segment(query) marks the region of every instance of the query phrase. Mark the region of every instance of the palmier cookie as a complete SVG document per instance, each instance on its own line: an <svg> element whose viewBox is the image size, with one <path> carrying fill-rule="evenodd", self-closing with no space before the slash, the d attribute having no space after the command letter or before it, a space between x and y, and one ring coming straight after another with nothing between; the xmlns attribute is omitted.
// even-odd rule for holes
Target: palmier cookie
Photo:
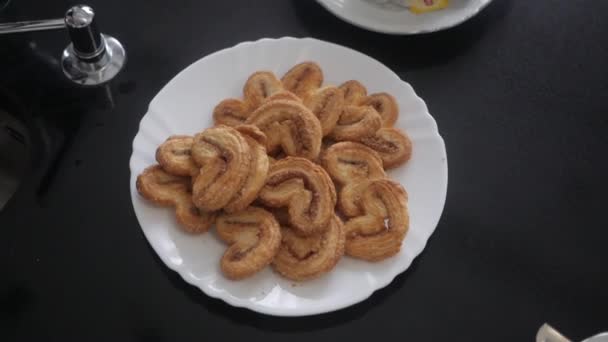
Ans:
<svg viewBox="0 0 608 342"><path fill-rule="evenodd" d="M271 72L265 71L260 71L252 74L246 82L243 88L244 100L230 98L222 101L214 108L213 115L215 123L231 126L237 126L244 123L249 115L263 103L267 98L284 91L281 81Z"/></svg>
<svg viewBox="0 0 608 342"><path fill-rule="evenodd" d="M281 230L279 224L269 212L263 209L255 207L249 207L242 211L230 214L225 213L218 216L216 224L217 234L222 240L230 245L221 259L221 270L228 279L238 280L248 277L256 273L272 262L281 244Z"/></svg>
<svg viewBox="0 0 608 342"><path fill-rule="evenodd" d="M382 178L386 178L381 159L375 151L359 143L353 142L339 142L329 147L321 156L321 163L330 176L341 188L338 202L338 206L342 214L348 217L357 216L360 212L359 207L355 205L350 201L345 201L341 198L352 195L352 186L367 180Z"/></svg>
<svg viewBox="0 0 608 342"><path fill-rule="evenodd" d="M214 211L224 208L243 188L249 176L253 159L250 146L244 136L235 129L224 125L210 128L196 135L192 147L192 158L200 168L199 172L194 176L193 191L193 201L198 208L208 211Z"/></svg>
<svg viewBox="0 0 608 342"><path fill-rule="evenodd" d="M273 100L264 104L251 114L245 123L257 126L267 137L267 152L270 154L276 153L279 148L287 155L292 156L297 156L313 160L317 158L320 150L322 135L321 127L319 121L310 110L300 103L288 100Z"/></svg>
<svg viewBox="0 0 608 342"><path fill-rule="evenodd" d="M175 176L168 173L159 165L155 165L147 168L137 177L136 187L141 196L158 205L168 207L175 207L177 221L186 232L193 233L202 233L207 231L213 223L215 217L214 213L206 212L200 210L193 204L190 191L191 183L190 177Z"/></svg>
<svg viewBox="0 0 608 342"><path fill-rule="evenodd" d="M381 118L374 108L370 106L362 106L346 105L343 109L338 120L333 130L330 132L329 137L337 141L355 141L373 135L381 126Z"/></svg>
<svg viewBox="0 0 608 342"><path fill-rule="evenodd" d="M330 178L322 168L306 159L294 157L287 157L271 164L265 185L260 192L258 199L263 205L273 208L279 208L284 207L288 208L290 224L300 235L311 235L321 232L328 227L328 222L333 214L336 201L336 195L334 186Z"/></svg>
<svg viewBox="0 0 608 342"><path fill-rule="evenodd" d="M405 236L409 228L409 217L407 205L407 192L397 183L387 179L376 179L355 184L358 195L343 199L354 202L353 204L359 207L361 211L361 215L349 219L345 224L346 238L346 255L370 261L379 261L391 257L399 252Z"/></svg>
<svg viewBox="0 0 608 342"><path fill-rule="evenodd" d="M235 128L245 139L250 147L251 155L251 166L243 186L232 198L224 208L224 211L230 213L237 212L246 208L254 201L262 187L264 186L270 163L265 147L266 141L266 136L256 126L248 125L240 125Z"/></svg>
<svg viewBox="0 0 608 342"><path fill-rule="evenodd" d="M170 137L157 148L155 156L157 161L165 171L173 175L182 176L192 176L198 169L191 157L191 149L194 137L186 135L175 135Z"/></svg>
<svg viewBox="0 0 608 342"><path fill-rule="evenodd" d="M343 223L336 215L332 215L327 228L321 233L315 235L304 237L300 236L295 229L286 226L282 227L282 242L278 252L272 264L275 271L287 278L297 281L309 280L320 276L332 270L344 253L345 239L345 235Z"/></svg>
<svg viewBox="0 0 608 342"><path fill-rule="evenodd" d="M390 128L381 128L373 135L361 138L358 141L376 151L382 159L385 168L392 168L407 162L411 158L412 150L412 143L407 134L396 128L388 127Z"/></svg>
<svg viewBox="0 0 608 342"><path fill-rule="evenodd" d="M327 86L321 87L323 80L323 74L319 65L313 62L303 62L293 67L283 76L282 81L285 88L300 97L304 103L320 121L323 136L328 135L334 128L342 111L344 104L344 96L340 88L333 86Z"/></svg>
<svg viewBox="0 0 608 342"><path fill-rule="evenodd" d="M355 142L339 142L330 146L325 150L320 159L323 166L330 176L337 184L342 185L363 180L379 178L385 178L386 176L380 156L373 150L363 144Z"/></svg>
<svg viewBox="0 0 608 342"><path fill-rule="evenodd" d="M293 67L283 76L281 80L284 88L293 93L302 99L306 98L322 86L323 80L323 74L319 65L313 62L302 62Z"/></svg>
<svg viewBox="0 0 608 342"><path fill-rule="evenodd" d="M367 95L367 90L360 82L353 80L349 80L338 87L344 92L344 101L345 105L365 106L370 106L374 108L381 118L381 127L392 127L398 119L399 109L397 102L393 96L385 92Z"/></svg>

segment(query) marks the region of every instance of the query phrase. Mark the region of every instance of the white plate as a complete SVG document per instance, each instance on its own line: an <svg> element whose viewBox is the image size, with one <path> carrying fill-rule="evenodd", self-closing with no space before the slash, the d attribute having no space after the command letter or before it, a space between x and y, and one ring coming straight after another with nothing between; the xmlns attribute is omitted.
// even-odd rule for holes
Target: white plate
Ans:
<svg viewBox="0 0 608 342"><path fill-rule="evenodd" d="M139 131L134 139L130 167L131 171L130 188L134 209L144 234L153 248L166 265L180 274L185 281L199 288L209 296L219 298L232 305L268 314L284 316L298 316L322 313L350 306L367 298L376 290L388 285L396 276L406 270L417 255L421 252L439 220L445 201L447 186L447 163L445 147L434 120L430 115L425 104L415 93L410 85L400 80L396 74L374 59L345 47L313 39L281 38L242 43L202 58L181 72L163 88L150 104L148 111L141 121ZM407 131L413 142L413 157L407 165L390 172L391 176L405 186L409 194L411 225L401 252L395 257L380 263L370 263L344 257L331 273L311 282L296 283L283 279L268 268L251 278L239 282L229 281L223 277L219 268L219 261L225 247L212 232L198 236L192 236L181 232L175 220L173 210L156 207L139 196L135 187L136 176L146 167L155 163L155 149L171 134L193 134L213 125L211 111L219 101L227 97L241 97L242 86L249 75L258 70L270 70L281 76L293 65L306 60L317 61L323 69L326 83L338 84L350 79L357 79L367 86L370 92L386 91L394 95L400 107L400 116L397 126Z"/></svg>
<svg viewBox="0 0 608 342"><path fill-rule="evenodd" d="M369 0L316 0L332 13L338 17L354 25L370 30L382 33L395 34L417 34L438 31L455 26L471 18L489 4L491 0L451 0L447 8L437 11L421 14L415 14L404 8L398 8L397 6L379 5Z"/></svg>

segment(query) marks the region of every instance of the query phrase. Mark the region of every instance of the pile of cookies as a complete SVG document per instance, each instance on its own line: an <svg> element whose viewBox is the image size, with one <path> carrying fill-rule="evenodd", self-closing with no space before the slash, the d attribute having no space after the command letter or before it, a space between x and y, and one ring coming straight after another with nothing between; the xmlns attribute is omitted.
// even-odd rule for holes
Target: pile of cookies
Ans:
<svg viewBox="0 0 608 342"><path fill-rule="evenodd" d="M384 170L407 162L411 158L412 144L406 134L393 127L399 115L398 105L392 95L381 93L368 95L365 87L357 81L348 81L337 87L323 84L323 72L315 62L305 62L295 66L279 80L273 73L265 71L256 72L249 77L243 89L243 99L225 99L213 111L215 125L193 136L170 136L156 151L157 164L147 168L137 178L137 190L145 198L159 205L175 208L177 221L185 231L195 234L206 232L215 223L217 234L228 246L219 263L226 278L237 280L253 275L270 264L275 271L287 278L299 281L311 279L330 271L344 254L368 261L380 261L397 254L409 227L406 192L401 185L388 179Z"/></svg>

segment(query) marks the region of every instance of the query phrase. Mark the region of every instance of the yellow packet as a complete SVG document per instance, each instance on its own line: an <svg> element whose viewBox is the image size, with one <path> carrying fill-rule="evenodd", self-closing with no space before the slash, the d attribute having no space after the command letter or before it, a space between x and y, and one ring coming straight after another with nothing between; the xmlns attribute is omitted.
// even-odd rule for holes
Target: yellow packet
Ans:
<svg viewBox="0 0 608 342"><path fill-rule="evenodd" d="M416 14L420 14L429 12L439 10L446 8L449 4L449 0L409 0L409 7L410 11Z"/></svg>

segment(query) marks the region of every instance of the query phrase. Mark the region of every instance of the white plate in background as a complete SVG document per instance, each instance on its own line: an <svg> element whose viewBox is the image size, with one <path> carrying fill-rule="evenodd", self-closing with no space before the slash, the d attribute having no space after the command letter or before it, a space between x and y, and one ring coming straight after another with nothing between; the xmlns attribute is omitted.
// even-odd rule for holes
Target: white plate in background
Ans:
<svg viewBox="0 0 608 342"><path fill-rule="evenodd" d="M398 9L397 6L380 5L371 0L317 0L322 6L341 19L359 27L382 33L395 34L416 34L433 32L446 29L457 25L471 18L488 5L492 0L450 0L448 8L432 12L421 14L415 14L404 8Z"/></svg>
<svg viewBox="0 0 608 342"><path fill-rule="evenodd" d="M420 252L433 232L442 213L447 191L447 157L443 140L438 132L436 123L429 113L424 101L417 96L411 86L379 62L359 52L334 44L314 39L280 38L246 42L204 57L181 72L164 87L151 102L133 142L133 151L130 161L130 188L134 210L144 234L152 247L167 266L180 274L185 281L199 288L209 296L219 298L234 306L243 307L262 313L281 316L301 316L327 312L350 306L367 298L375 291L387 285L399 274L405 271ZM400 116L396 126L406 131L413 143L413 158L405 165L390 172L391 177L404 185L409 195L410 228L400 253L394 257L379 263L371 263L346 257L342 258L333 271L313 281L297 283L282 278L268 268L248 279L234 282L224 278L219 267L219 261L226 247L215 235L213 231L199 236L193 236L182 232L176 222L173 209L158 207L140 197L135 187L136 177L146 167L155 163L155 149L171 134L193 134L213 125L212 110L217 103L228 97L242 97L243 84L250 74L259 70L274 71L280 78L291 66L304 61L315 61L322 67L326 83L337 85L347 80L356 79L362 82L370 93L382 91L390 93L396 98L400 108Z"/></svg>

